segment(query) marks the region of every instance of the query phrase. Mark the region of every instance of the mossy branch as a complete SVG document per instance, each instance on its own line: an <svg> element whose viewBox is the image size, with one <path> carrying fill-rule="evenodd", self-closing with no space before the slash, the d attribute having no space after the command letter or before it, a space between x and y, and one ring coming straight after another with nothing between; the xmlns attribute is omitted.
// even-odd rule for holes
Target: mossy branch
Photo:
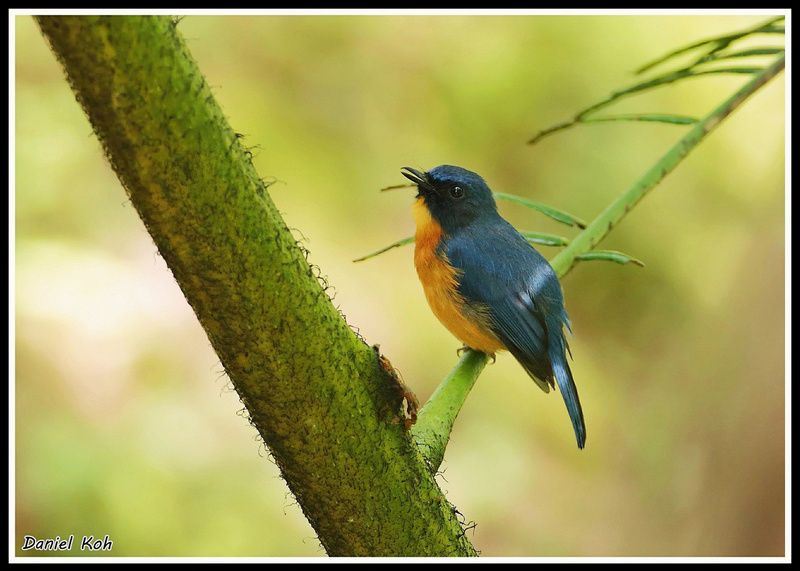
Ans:
<svg viewBox="0 0 800 571"><path fill-rule="evenodd" d="M199 320L258 431L329 556L412 556L475 555L452 506L448 503L420 455L399 414L402 399L385 360L353 333L330 301L313 268L278 213L235 132L231 129L177 29L175 21L165 17L41 17L35 18L61 64L113 168Z"/></svg>

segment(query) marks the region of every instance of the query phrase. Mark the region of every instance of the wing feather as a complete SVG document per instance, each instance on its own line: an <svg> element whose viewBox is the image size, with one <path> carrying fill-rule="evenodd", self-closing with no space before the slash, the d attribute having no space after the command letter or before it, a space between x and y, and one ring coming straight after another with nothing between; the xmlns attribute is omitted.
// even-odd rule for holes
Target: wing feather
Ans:
<svg viewBox="0 0 800 571"><path fill-rule="evenodd" d="M489 313L491 330L520 363L529 375L543 391L547 392L557 383L569 413L579 446L583 448L586 435L584 419L577 391L566 357L569 348L564 332L565 327L570 331L570 322L564 307L563 295L557 276L547 261L505 220L483 229L480 225L470 225L466 231L446 240L446 254L451 263L460 271L459 291L468 301L482 305Z"/></svg>

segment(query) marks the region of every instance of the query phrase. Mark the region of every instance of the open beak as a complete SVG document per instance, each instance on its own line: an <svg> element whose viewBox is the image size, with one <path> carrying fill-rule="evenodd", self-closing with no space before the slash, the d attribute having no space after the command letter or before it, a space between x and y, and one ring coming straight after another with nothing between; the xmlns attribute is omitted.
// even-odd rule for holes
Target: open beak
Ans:
<svg viewBox="0 0 800 571"><path fill-rule="evenodd" d="M434 187L429 183L426 174L416 169L409 167L402 167L401 174L422 189L423 188L427 190L434 191Z"/></svg>

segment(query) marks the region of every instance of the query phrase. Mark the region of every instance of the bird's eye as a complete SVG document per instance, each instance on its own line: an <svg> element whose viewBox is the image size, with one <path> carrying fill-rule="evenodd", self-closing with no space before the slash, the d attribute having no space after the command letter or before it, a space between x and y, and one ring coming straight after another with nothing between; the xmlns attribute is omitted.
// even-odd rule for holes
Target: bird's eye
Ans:
<svg viewBox="0 0 800 571"><path fill-rule="evenodd" d="M464 189L460 186L457 185L450 188L450 195L454 198L458 199L464 196Z"/></svg>

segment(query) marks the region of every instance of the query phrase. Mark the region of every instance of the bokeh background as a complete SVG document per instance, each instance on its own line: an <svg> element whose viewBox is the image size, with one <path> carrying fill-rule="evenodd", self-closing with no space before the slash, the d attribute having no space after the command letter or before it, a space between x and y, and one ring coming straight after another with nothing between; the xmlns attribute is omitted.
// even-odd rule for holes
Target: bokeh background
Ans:
<svg viewBox="0 0 800 571"><path fill-rule="evenodd" d="M439 479L448 498L474 527L466 533L483 556L782 556L785 536L785 113L782 74L729 118L635 209L601 246L641 258L646 267L586 261L562 282L573 327L573 368L588 424L587 448L579 452L559 394L544 395L507 353L484 371L458 419ZM369 343L377 343L423 402L455 363L458 343L431 315L414 271L410 245L356 265L352 260L412 234L412 190L380 193L379 188L405 182L398 168L458 164L482 174L494 189L549 203L590 220L662 155L687 129L670 125L623 123L583 126L527 147L529 137L633 82L635 68L677 47L764 21L769 15L613 16L195 16L184 17L179 27L235 130L242 133L280 211L335 289L334 302ZM15 384L15 548L18 555L24 534L42 538L109 534L115 556L324 556L324 551L246 418L203 332L106 161L88 123L31 16L15 17ZM658 111L703 116L747 80L739 75L694 80L621 103L613 112ZM572 235L576 233L520 206L503 203L500 212L519 228Z"/></svg>

